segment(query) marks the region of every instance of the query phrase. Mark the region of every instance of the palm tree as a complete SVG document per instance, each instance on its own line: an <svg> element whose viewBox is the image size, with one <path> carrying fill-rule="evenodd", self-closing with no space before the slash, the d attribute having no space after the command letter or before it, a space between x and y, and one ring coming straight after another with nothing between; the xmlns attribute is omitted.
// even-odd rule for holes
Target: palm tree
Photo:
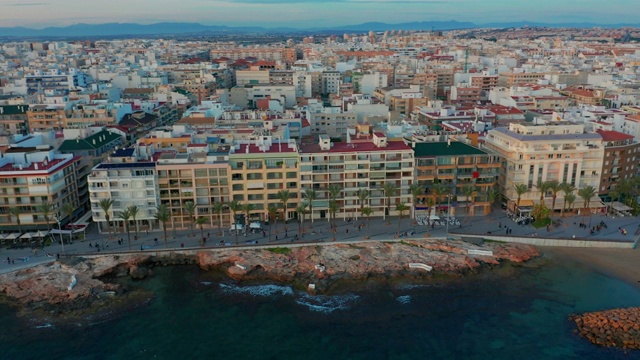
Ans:
<svg viewBox="0 0 640 360"><path fill-rule="evenodd" d="M540 180L538 180L536 186L540 194L540 204L542 204L547 191L549 190L549 182Z"/></svg>
<svg viewBox="0 0 640 360"><path fill-rule="evenodd" d="M39 210L42 214L44 218L47 228L47 233L51 232L50 231L50 225L51 215L53 211L53 206L50 202L46 201L39 206ZM39 247L40 246L43 239L40 236L38 242Z"/></svg>
<svg viewBox="0 0 640 360"><path fill-rule="evenodd" d="M287 221L287 208L288 202L291 197L290 191L288 190L282 190L278 191L277 196L280 201L282 205L283 211L283 220L286 225Z"/></svg>
<svg viewBox="0 0 640 360"><path fill-rule="evenodd" d="M357 191L358 200L359 200L360 212L361 214L365 204L365 203L370 194L370 191L367 189L362 188Z"/></svg>
<svg viewBox="0 0 640 360"><path fill-rule="evenodd" d="M465 195L466 199L469 203L467 207L466 213L467 221L470 214L470 210L472 206L473 208L474 202L474 197L475 189L473 185L466 185L461 188L462 193Z"/></svg>
<svg viewBox="0 0 640 360"><path fill-rule="evenodd" d="M563 207L561 213L562 217L564 214L564 212L567 207L568 202L567 198L569 195L573 195L573 202L576 199L574 194L573 194L576 189L577 188L569 183L563 183L560 185L561 189L561 190L564 194L564 202Z"/></svg>
<svg viewBox="0 0 640 360"><path fill-rule="evenodd" d="M277 235L277 221L278 207L274 204L269 204L267 210L268 210L270 221L271 219L274 221L274 225L275 229L274 231ZM271 240L271 225L269 228L269 243Z"/></svg>
<svg viewBox="0 0 640 360"><path fill-rule="evenodd" d="M335 221L336 213L339 207L339 206L336 200L330 200L329 203L328 209L330 213L331 225L332 232L333 236L333 241L335 241L335 237L336 231Z"/></svg>
<svg viewBox="0 0 640 360"><path fill-rule="evenodd" d="M226 204L223 202L215 202L213 205L213 210L218 216L218 233L221 237L222 233L222 229L221 231L223 219L222 218L222 213Z"/></svg>
<svg viewBox="0 0 640 360"><path fill-rule="evenodd" d="M515 184L514 187L515 191L517 195L517 203L516 205L519 209L520 203L520 201L522 196L530 191L527 185L525 184Z"/></svg>
<svg viewBox="0 0 640 360"><path fill-rule="evenodd" d="M500 197L500 194L498 190L494 188L488 190L487 194L487 198L490 204L490 210L491 218L493 215L493 206L497 201Z"/></svg>
<svg viewBox="0 0 640 360"><path fill-rule="evenodd" d="M233 228L235 236L235 240L237 246L238 243L238 231L236 223L236 213L242 209L242 204L235 200L233 201L232 201L227 204L229 208L232 212L233 220Z"/></svg>
<svg viewBox="0 0 640 360"><path fill-rule="evenodd" d="M593 186L590 185L578 190L578 196L580 196L584 201L584 210L586 212L588 208L590 213L591 213L590 209L589 208L590 202L593 197L596 196L597 191L596 190Z"/></svg>
<svg viewBox="0 0 640 360"><path fill-rule="evenodd" d="M75 206L71 203L67 203L62 206L62 211L68 218L68 224L72 224L72 218L75 211ZM71 228L70 233L70 243L72 242L73 236L73 228Z"/></svg>
<svg viewBox="0 0 640 360"><path fill-rule="evenodd" d="M373 212L372 208L370 207L366 207L364 208L363 208L361 212L362 212L363 216L366 216L368 220L367 229L367 238L371 237L370 236L370 217Z"/></svg>
<svg viewBox="0 0 640 360"><path fill-rule="evenodd" d="M331 212L331 205L329 209L330 210L330 214L334 214L333 215L332 229L335 231L336 225L335 227L335 223L336 213L339 208L338 204L337 199L340 194L342 190L338 185L333 184L328 187L328 193L330 201L334 202L334 210L336 211Z"/></svg>
<svg viewBox="0 0 640 360"><path fill-rule="evenodd" d="M572 211L572 207L576 199L576 195L573 193L569 193L565 195L565 204L568 205L568 210Z"/></svg>
<svg viewBox="0 0 640 360"><path fill-rule="evenodd" d="M435 199L435 205L438 206L443 195L447 194L447 189L443 184L439 183L435 183L432 187L431 190L434 195Z"/></svg>
<svg viewBox="0 0 640 360"><path fill-rule="evenodd" d="M313 223L314 219L313 214L313 202L317 197L317 193L314 189L310 188L306 188L304 191L304 195L308 201L310 214L311 222L311 228L313 228Z"/></svg>
<svg viewBox="0 0 640 360"><path fill-rule="evenodd" d="M129 221L131 217L131 215L129 211L130 209L128 208L118 214L118 216L124 223L125 230L127 234L128 244L129 250L131 250L130 233L129 225Z"/></svg>
<svg viewBox="0 0 640 360"><path fill-rule="evenodd" d="M384 218L386 218L386 215L390 215L390 210L391 212L390 206L391 196L395 196L398 190L398 189L395 183L384 183L382 186L383 191L386 198L385 205L385 213L386 213Z"/></svg>
<svg viewBox="0 0 640 360"><path fill-rule="evenodd" d="M298 215L299 220L298 235L300 238L302 235L302 229L304 222L304 214L306 209L307 203L302 203L301 205L297 206L295 210Z"/></svg>
<svg viewBox="0 0 640 360"><path fill-rule="evenodd" d="M189 218L189 223L191 231L191 236L195 235L194 234L194 223L195 219L196 207L195 203L192 201L188 201L184 203L184 209L187 213Z"/></svg>
<svg viewBox="0 0 640 360"><path fill-rule="evenodd" d="M111 229L110 218L110 211L114 201L112 199L108 198L109 199L101 199L99 202L99 206L101 209L105 214L105 218L107 225L108 231L109 233Z"/></svg>
<svg viewBox="0 0 640 360"><path fill-rule="evenodd" d="M416 182L413 182L409 187L409 191L412 197L412 208L413 212L412 217L414 221L414 224L417 223L416 218L416 214L417 200L418 196L422 195L424 189L422 185Z"/></svg>
<svg viewBox="0 0 640 360"><path fill-rule="evenodd" d="M132 205L127 208L131 216L132 221L134 222L134 226L135 234L134 239L137 240L138 238L138 229L137 218L136 220L139 210L139 209L136 205Z"/></svg>
<svg viewBox="0 0 640 360"><path fill-rule="evenodd" d="M548 191L551 191L552 195L552 204L550 214L553 214L555 210L555 205L557 197L558 191L559 193L562 189L561 185L558 180L551 180L547 182L548 184Z"/></svg>
<svg viewBox="0 0 640 360"><path fill-rule="evenodd" d="M204 233L204 228L203 230L204 224L208 223L207 222L207 219L202 216L198 216L200 217L196 218L195 223L199 228L201 232L201 246L204 246L204 240L205 242Z"/></svg>
<svg viewBox="0 0 640 360"><path fill-rule="evenodd" d="M428 217L427 221L428 225L431 225L431 220L430 218L432 209L435 205L435 200L431 197L429 197L425 199L425 205L428 207L427 212Z"/></svg>
<svg viewBox="0 0 640 360"><path fill-rule="evenodd" d="M249 221L250 219L250 213L255 209L255 205L250 203L245 203L247 204L243 204L242 208L242 212L244 212L245 216L245 226L249 227L250 223Z"/></svg>
<svg viewBox="0 0 640 360"><path fill-rule="evenodd" d="M154 216L155 219L162 224L163 231L165 244L165 248L168 248L167 235L167 224L171 219L171 213L169 209L166 204L161 204L156 207L156 212Z"/></svg>
<svg viewBox="0 0 640 360"><path fill-rule="evenodd" d="M409 209L409 207L403 202L396 204L396 211L400 212L399 213L399 217L398 230L400 230L401 224L402 219L405 211Z"/></svg>
<svg viewBox="0 0 640 360"><path fill-rule="evenodd" d="M11 207L9 210L9 214L15 217L16 219L18 229L20 229L21 223L20 216L22 213L22 212L19 206L14 206L16 207Z"/></svg>

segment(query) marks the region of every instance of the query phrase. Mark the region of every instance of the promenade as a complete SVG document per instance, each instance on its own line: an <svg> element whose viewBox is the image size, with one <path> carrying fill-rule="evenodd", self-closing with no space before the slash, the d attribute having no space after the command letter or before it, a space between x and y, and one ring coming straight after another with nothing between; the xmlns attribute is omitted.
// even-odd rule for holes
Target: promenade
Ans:
<svg viewBox="0 0 640 360"><path fill-rule="evenodd" d="M458 216L455 223L447 225L428 226L415 224L413 220L406 216L399 224L398 217L391 217L386 220L372 217L369 229L366 217L347 221L342 219L336 220L337 229L335 235L335 242L355 242L365 240L368 233L371 240L414 239L422 239L426 237L443 238L455 238L488 235L537 238L568 239L582 242L599 241L633 243L640 238L640 223L636 217L606 217L602 215L564 217L556 216L554 220L561 219L562 223L558 226L537 229L530 225L519 225L508 217L504 211L496 210L490 215L479 217ZM135 240L135 231L131 231L131 249L129 246L126 233L108 234L99 234L94 223L87 229L87 236L83 241L77 240L70 245L65 238L64 252L59 242L54 243L36 251L28 247L17 249L9 249L5 247L0 249L0 274L56 260L57 255L66 256L89 254L95 255L109 253L154 251L167 249L202 248L202 234L199 228L167 231L167 248L165 245L163 232L159 229L151 232L140 231ZM286 224L278 221L277 228L273 223L263 228L265 233L240 233L237 237L237 245L243 246L272 244L278 246L285 246L292 243L324 243L333 241L328 220L305 221L303 233L300 237L298 230L299 222L290 219ZM229 227L222 228L224 235L220 236L217 227L205 228L203 232L206 239L205 247L209 248L232 247L236 246L236 236L229 233ZM595 234L590 234L589 219L591 228L603 222L608 226ZM626 229L628 235L623 235L619 229ZM8 263L7 258L14 259L13 263ZM506 228L510 228L510 233L506 234ZM585 224L586 228L580 226L581 222ZM123 240L119 245L118 238ZM94 245L99 244L100 250Z"/></svg>

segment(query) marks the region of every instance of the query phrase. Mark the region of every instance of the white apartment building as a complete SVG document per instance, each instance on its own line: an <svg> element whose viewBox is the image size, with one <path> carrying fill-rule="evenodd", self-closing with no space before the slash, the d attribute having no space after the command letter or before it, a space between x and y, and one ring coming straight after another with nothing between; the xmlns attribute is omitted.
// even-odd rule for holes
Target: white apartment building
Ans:
<svg viewBox="0 0 640 360"><path fill-rule="evenodd" d="M322 94L338 94L340 86L342 83L342 74L338 71L322 71Z"/></svg>
<svg viewBox="0 0 640 360"><path fill-rule="evenodd" d="M503 157L503 164L498 182L502 194L508 201L509 208L515 208L517 197L515 184L526 184L531 191L521 196L520 208L532 206L541 196L536 187L537 182L555 180L572 184L578 189L591 186L598 190L600 181L603 162L604 150L601 135L594 133L584 133L584 125L565 122L559 122L553 125L528 125L511 123L509 127L503 127L490 130L485 139L485 148ZM557 195L555 210L560 210L564 201L564 195L561 191ZM585 205L578 196L572 208L579 209ZM551 207L551 193L546 193L544 202ZM596 197L590 203L591 208L597 207L601 205Z"/></svg>

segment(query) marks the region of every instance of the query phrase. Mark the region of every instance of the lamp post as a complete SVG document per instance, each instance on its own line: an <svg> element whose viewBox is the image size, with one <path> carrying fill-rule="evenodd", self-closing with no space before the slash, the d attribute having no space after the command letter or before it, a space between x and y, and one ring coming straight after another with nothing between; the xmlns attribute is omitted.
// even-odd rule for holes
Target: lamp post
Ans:
<svg viewBox="0 0 640 360"><path fill-rule="evenodd" d="M447 209L446 228L446 236L448 240L449 231L450 213L451 208L450 207L451 198L451 194L448 194L447 196L448 200L447 205Z"/></svg>
<svg viewBox="0 0 640 360"><path fill-rule="evenodd" d="M60 241L62 248L63 255L65 253L64 246L63 238L61 230L61 222L59 217L57 216L59 215L55 215L55 221L57 222L59 231L60 239Z"/></svg>

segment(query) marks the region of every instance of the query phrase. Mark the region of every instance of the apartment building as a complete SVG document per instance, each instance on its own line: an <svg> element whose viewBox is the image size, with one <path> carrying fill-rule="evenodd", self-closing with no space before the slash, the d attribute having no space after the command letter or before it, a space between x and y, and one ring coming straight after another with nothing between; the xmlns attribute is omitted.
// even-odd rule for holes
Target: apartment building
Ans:
<svg viewBox="0 0 640 360"><path fill-rule="evenodd" d="M640 169L638 162L640 159L640 143L633 136L616 131L604 130L595 130L602 137L604 148L604 154L601 180L598 189L600 196L606 196L610 191L614 190L620 180L625 180L634 178L638 176Z"/></svg>
<svg viewBox="0 0 640 360"><path fill-rule="evenodd" d="M109 162L104 162L94 167L87 179L89 187L92 217L94 222L98 223L99 229L103 232L110 228L122 233L125 229L124 222L118 215L130 206L137 206L139 210L136 219L139 229L157 229L161 226L154 218L159 202L157 169L154 161L140 161L135 148L116 150L109 158ZM99 204L102 199L113 199L113 204L109 212L111 227L107 226L104 211L100 208ZM129 226L134 226L132 222Z"/></svg>
<svg viewBox="0 0 640 360"><path fill-rule="evenodd" d="M0 154L0 183L2 187L0 191L0 230L18 230L22 231L45 230L49 228L54 228L55 216L59 218L63 226L83 213L79 205L79 189L87 185L81 183L78 177L78 169L82 158L67 154L56 153L49 145L39 145L34 147L10 147ZM49 225L45 220L40 207L45 201L53 205L53 213L49 214ZM61 211L64 204L72 204L76 210L71 217ZM19 221L9 210L18 208L19 214Z"/></svg>
<svg viewBox="0 0 640 360"><path fill-rule="evenodd" d="M429 210L424 206L426 198L432 197L437 205L435 210L453 215L485 215L491 212L491 204L487 196L488 191L496 187L501 166L499 157L477 148L458 141L450 141L446 142L423 142L412 144L415 155L415 181L425 187L425 192L417 201L422 210ZM442 184L451 198L444 196L438 196L432 190L434 184ZM469 187L474 190L472 194L465 194L464 190Z"/></svg>
<svg viewBox="0 0 640 360"><path fill-rule="evenodd" d="M333 113L324 112L320 113L309 113L309 121L311 125L311 134L326 134L333 138L341 138L345 137L348 128L357 125L357 114L353 113Z"/></svg>
<svg viewBox="0 0 640 360"><path fill-rule="evenodd" d="M536 183L553 180L568 183L579 189L589 186L599 190L603 166L604 148L601 135L594 133L585 133L584 125L565 122L559 122L553 125L538 125L510 124L508 128L497 128L490 130L485 138L484 146L489 151L502 157L503 163L498 183L501 192L508 202L509 209L515 209L517 197L515 189L516 184L525 184L531 191L521 196L520 208L531 207L540 197L540 193L536 187ZM564 194L559 192L554 210L560 210L563 205ZM579 196L574 205L575 210L584 207L584 203ZM551 207L550 194L542 194L546 204ZM601 205L598 201L591 201L590 206L599 209Z"/></svg>
<svg viewBox="0 0 640 360"><path fill-rule="evenodd" d="M243 204L252 204L253 210L248 215L249 221L256 220L269 220L268 209L270 205L278 206L279 210L278 219L285 220L298 217L294 209L300 204L300 182L298 149L295 141L281 142L273 142L271 137L264 137L255 141L233 145L229 153L231 200L237 201ZM287 204L287 213L283 213L283 207L278 193L283 190L287 190L291 193ZM236 222L244 224L245 214L237 217Z"/></svg>
<svg viewBox="0 0 640 360"><path fill-rule="evenodd" d="M0 105L0 134L7 135L20 135L27 134L28 132L27 112L29 107L28 105Z"/></svg>
<svg viewBox="0 0 640 360"><path fill-rule="evenodd" d="M334 185L343 190L337 198L338 206L336 217L343 220L351 217L359 218L360 205L357 192L361 189L368 189L371 193L364 205L372 208L374 217L397 215L396 204L403 203L411 207L411 197L409 187L413 181L414 161L413 150L402 141L388 141L383 133L376 133L362 138L350 138L345 142L332 142L328 136L320 135L318 144L302 145L300 151L300 184L302 193L309 188L317 191L317 199L313 201L313 213L311 217L315 219L329 218L329 186ZM396 185L398 192L390 196L390 204L386 205L386 198L382 186L387 183Z"/></svg>
<svg viewBox="0 0 640 360"><path fill-rule="evenodd" d="M506 87L510 87L518 85L529 84L535 83L539 80L544 79L546 75L545 73L538 73L516 72L506 72L498 74L498 86Z"/></svg>
<svg viewBox="0 0 640 360"><path fill-rule="evenodd" d="M34 105L26 112L27 116L27 123L30 131L33 132L59 131L63 129L79 129L88 127L94 125L117 125L116 111L108 108L104 105L76 105L68 109L57 107L50 107L46 105Z"/></svg>
<svg viewBox="0 0 640 360"><path fill-rule="evenodd" d="M475 88L479 88L483 91L487 92L494 88L498 86L498 75L472 75L470 78L470 83L471 87Z"/></svg>
<svg viewBox="0 0 640 360"><path fill-rule="evenodd" d="M53 69L49 70L36 70L33 74L29 74L25 76L26 85L28 94L31 95L39 93L45 93L68 94L70 90L73 90L79 87L87 87L86 74L83 73L75 69L71 69L68 73L63 72L58 69Z"/></svg>
<svg viewBox="0 0 640 360"><path fill-rule="evenodd" d="M279 61L289 64L295 63L297 57L295 48L279 48L273 47L266 48L249 47L245 48L232 48L214 49L210 50L210 59L227 58L233 60L245 59L246 58L251 57L262 60L271 61Z"/></svg>
<svg viewBox="0 0 640 360"><path fill-rule="evenodd" d="M339 94L340 85L342 84L342 74L338 71L323 71L321 76L322 78L322 94Z"/></svg>

